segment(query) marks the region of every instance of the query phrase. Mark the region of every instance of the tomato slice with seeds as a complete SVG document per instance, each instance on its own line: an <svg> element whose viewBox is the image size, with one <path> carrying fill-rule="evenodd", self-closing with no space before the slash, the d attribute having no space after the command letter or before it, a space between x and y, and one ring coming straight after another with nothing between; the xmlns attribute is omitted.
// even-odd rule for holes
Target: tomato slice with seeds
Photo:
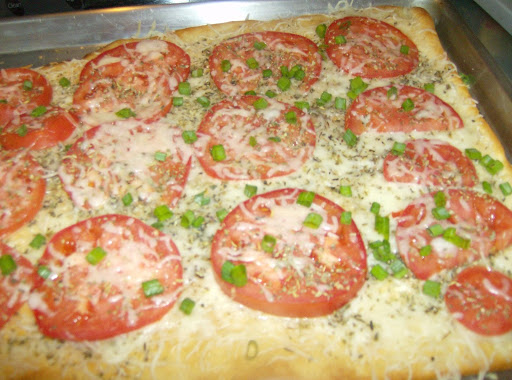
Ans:
<svg viewBox="0 0 512 380"><path fill-rule="evenodd" d="M44 174L43 168L38 164L28 152L22 151L0 151L0 183L3 183L0 187L0 236L13 232L34 218L42 206L46 188L46 182L43 176Z"/></svg>
<svg viewBox="0 0 512 380"><path fill-rule="evenodd" d="M455 147L448 143L440 140L430 139L417 139L405 141L406 149L402 155L396 155L391 152L385 157L383 167L383 173L386 180L392 182L411 183L415 183L432 186L455 187L473 187L477 182L478 178L475 167L470 159Z"/></svg>
<svg viewBox="0 0 512 380"><path fill-rule="evenodd" d="M348 109L345 118L345 127L358 135L369 131L382 132L441 131L453 130L464 127L460 117L452 107L430 92L415 87L395 85L398 94L388 96L388 92L392 86L378 87L364 92L358 96ZM404 104L408 99L412 102L413 108L409 110L404 109Z"/></svg>
<svg viewBox="0 0 512 380"><path fill-rule="evenodd" d="M43 115L34 117L30 114L26 114L16 117L7 124L0 133L0 145L5 149L10 149L29 148L35 150L45 149L54 146L70 137L76 127L78 120L76 116L59 107L48 107L46 111Z"/></svg>
<svg viewBox="0 0 512 380"><path fill-rule="evenodd" d="M273 90L278 90L277 82L282 75L281 67L285 67L289 70L293 70L295 66L299 65L304 75L300 77L291 77L296 79L300 89L305 92L318 80L321 70L322 60L317 47L315 43L307 38L299 35L281 32L266 31L240 35L226 40L215 47L209 59L209 64L212 78L220 91L230 96L242 95L249 91L254 91L262 87L267 87ZM246 61L253 60L257 63L257 67L251 67ZM264 75L263 70L270 70L269 75ZM229 62L228 67L222 62Z"/></svg>
<svg viewBox="0 0 512 380"><path fill-rule="evenodd" d="M134 120L128 120L110 124L103 124L89 130L72 146L63 160L58 172L65 189L77 206L87 209L100 209L112 201L118 202L129 192L135 201L153 204L166 204L173 208L177 203L186 183L191 166L192 148L183 141L181 129L171 126L163 122L146 123Z"/></svg>
<svg viewBox="0 0 512 380"><path fill-rule="evenodd" d="M140 120L157 120L168 112L172 105L172 96L179 83L187 80L190 69L190 56L174 43L158 40L148 39L139 41L125 43L102 53L87 63L82 70L80 77L80 84L74 95L73 101L83 121L91 125L97 125L104 122L119 120L124 117L115 114L120 111L126 109L131 110L129 114Z"/></svg>
<svg viewBox="0 0 512 380"><path fill-rule="evenodd" d="M317 194L310 206L296 203L303 190L295 189L281 189L252 197L238 206L227 215L213 239L211 253L211 259L216 279L222 290L236 301L251 308L272 314L291 317L314 317L328 314L341 307L353 298L365 282L367 269L365 248L357 227L353 221L348 226L339 222L343 209L331 201ZM228 261L235 265L244 265L247 273L247 283L239 288L222 278L223 265ZM309 214L319 215L323 220L317 229L302 224ZM265 246L264 240L274 241L269 245Z"/></svg>
<svg viewBox="0 0 512 380"><path fill-rule="evenodd" d="M479 334L491 336L504 334L512 330L512 279L500 272L480 266L466 268L457 275L453 283L448 287L444 298L448 310L453 314L454 318L467 328Z"/></svg>
<svg viewBox="0 0 512 380"><path fill-rule="evenodd" d="M427 279L438 272L472 262L478 259L504 249L512 244L512 211L494 198L486 194L481 194L470 190L454 189L444 190L447 201L445 208L449 211L450 215L449 219L439 220L434 217L432 211L436 206L434 199L435 192L418 198L411 203L403 210L393 215L397 218L397 226L396 235L398 250L405 263L418 279ZM437 224L441 225L443 232L449 228L454 228L457 235L464 239L469 239L468 246L458 246L442 235L434 236L426 229ZM420 250L427 245L431 245L431 252L427 255L421 255Z"/></svg>
<svg viewBox="0 0 512 380"><path fill-rule="evenodd" d="M30 291L38 279L37 273L29 260L22 256L14 249L1 242L0 243L0 257L10 256L14 264L9 272L5 274L0 273L0 329L4 326L23 304L27 301Z"/></svg>
<svg viewBox="0 0 512 380"><path fill-rule="evenodd" d="M389 78L407 74L417 67L419 61L417 47L407 36L398 29L382 21L366 17L358 17L354 16L339 19L330 24L325 34L326 53L336 66L351 75L367 78Z"/></svg>
<svg viewBox="0 0 512 380"><path fill-rule="evenodd" d="M266 108L259 110L254 107L255 102L264 99L256 96L244 96L233 101L229 100L222 101L211 108L204 117L198 129L198 140L195 146L198 159L207 174L216 178L230 180L265 179L289 174L299 169L313 154L316 142L316 134L311 118L300 109L272 99L264 100L269 104ZM215 160L211 153L211 148L217 145L222 145L226 154L226 158L222 160Z"/></svg>
<svg viewBox="0 0 512 380"><path fill-rule="evenodd" d="M40 260L40 265L46 266L50 271L50 276L35 289L29 299L29 306L33 309L37 323L42 333L53 338L76 341L105 339L138 329L162 318L173 306L181 290L182 284L182 269L179 251L170 237L136 219L121 215L104 215L82 221L64 229L53 236ZM154 295L144 293L143 284L149 281L159 284L160 290ZM90 260L91 251L99 248L105 252L99 260Z"/></svg>

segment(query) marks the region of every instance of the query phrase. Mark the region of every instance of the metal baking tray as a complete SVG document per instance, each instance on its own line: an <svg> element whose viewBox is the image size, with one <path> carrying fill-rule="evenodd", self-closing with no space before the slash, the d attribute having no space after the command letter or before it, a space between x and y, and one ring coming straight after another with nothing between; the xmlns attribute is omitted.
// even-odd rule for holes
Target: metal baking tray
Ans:
<svg viewBox="0 0 512 380"><path fill-rule="evenodd" d="M13 19L0 19L0 68L30 65L35 67L58 61L81 57L102 45L117 39L145 35L152 30L161 31L179 29L194 26L249 19L264 20L289 17L303 14L324 13L337 4L337 0L243 0L235 1L225 0L221 1L202 1L176 4L122 7L88 11L73 12ZM509 161L512 161L512 83L457 11L457 3L464 0L353 0L352 5L357 8L382 5L417 6L425 8L433 18L441 41L450 58L454 61L461 73L474 75L475 81L471 88L472 94L479 103L479 108L503 144ZM512 380L512 370L497 374L500 380Z"/></svg>

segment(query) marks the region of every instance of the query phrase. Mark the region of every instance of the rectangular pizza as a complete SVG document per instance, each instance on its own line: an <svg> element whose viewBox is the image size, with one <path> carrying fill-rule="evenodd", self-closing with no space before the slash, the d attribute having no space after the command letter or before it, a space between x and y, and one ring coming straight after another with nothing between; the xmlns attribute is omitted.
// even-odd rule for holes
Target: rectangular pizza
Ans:
<svg viewBox="0 0 512 380"><path fill-rule="evenodd" d="M499 140L480 113L465 80L444 51L429 12L419 7L380 6L360 9L340 4L325 13L262 21L244 20L169 31L151 31L147 36L117 40L84 57L40 66L0 69L0 379L454 379L512 369L512 169Z"/></svg>

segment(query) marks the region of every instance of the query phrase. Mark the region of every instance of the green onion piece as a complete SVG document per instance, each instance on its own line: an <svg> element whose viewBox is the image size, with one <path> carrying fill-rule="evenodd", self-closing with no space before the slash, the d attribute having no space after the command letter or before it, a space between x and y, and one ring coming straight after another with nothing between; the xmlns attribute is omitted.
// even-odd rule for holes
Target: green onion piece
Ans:
<svg viewBox="0 0 512 380"><path fill-rule="evenodd" d="M250 198L257 194L257 186L246 184L244 190L244 195L248 198Z"/></svg>
<svg viewBox="0 0 512 380"><path fill-rule="evenodd" d="M19 128L16 129L16 134L22 137L26 136L28 132L28 128L27 128L26 124L22 124Z"/></svg>
<svg viewBox="0 0 512 380"><path fill-rule="evenodd" d="M444 231L443 227L439 224L433 224L427 228L428 233L433 237L436 237L441 235Z"/></svg>
<svg viewBox="0 0 512 380"><path fill-rule="evenodd" d="M355 97L364 91L368 86L368 84L363 81L361 77L357 76L356 78L350 80L350 88L351 92L355 95Z"/></svg>
<svg viewBox="0 0 512 380"><path fill-rule="evenodd" d="M212 146L212 147L210 151L212 157L214 161L222 161L226 159L226 153L224 148L223 145L219 144Z"/></svg>
<svg viewBox="0 0 512 380"><path fill-rule="evenodd" d="M440 296L441 290L441 286L440 282L430 280L426 280L424 284L422 290L424 294L430 296L434 298L438 298Z"/></svg>
<svg viewBox="0 0 512 380"><path fill-rule="evenodd" d="M453 244L459 248L463 249L467 249L469 248L471 243L470 239L466 239L462 237L456 233L456 229L453 227L448 227L443 233L443 239Z"/></svg>
<svg viewBox="0 0 512 380"><path fill-rule="evenodd" d="M259 64L255 58L253 57L252 57L246 60L246 62L247 66L251 69L255 69L259 68Z"/></svg>
<svg viewBox="0 0 512 380"><path fill-rule="evenodd" d="M283 92L288 90L291 86L291 82L289 78L283 76L277 81L277 85L280 90L283 91Z"/></svg>
<svg viewBox="0 0 512 380"><path fill-rule="evenodd" d="M101 261L103 260L107 253L104 249L98 246L98 247L93 248L86 256L86 260L92 265L96 265Z"/></svg>
<svg viewBox="0 0 512 380"><path fill-rule="evenodd" d="M262 74L263 78L269 78L273 76L273 74L272 70L268 69L266 69L262 71Z"/></svg>
<svg viewBox="0 0 512 380"><path fill-rule="evenodd" d="M71 83L69 79L65 77L62 77L59 81L59 85L64 88L69 87Z"/></svg>
<svg viewBox="0 0 512 380"><path fill-rule="evenodd" d="M136 116L136 114L129 108L123 108L115 113L115 115L121 118L125 119Z"/></svg>
<svg viewBox="0 0 512 380"><path fill-rule="evenodd" d="M216 216L219 221L222 222L228 214L229 212L224 208L222 209L221 209L216 212Z"/></svg>
<svg viewBox="0 0 512 380"><path fill-rule="evenodd" d="M253 104L254 108L257 110L261 110L267 108L269 104L267 100L263 98L258 98Z"/></svg>
<svg viewBox="0 0 512 380"><path fill-rule="evenodd" d="M0 104L7 104L8 103L6 99L0 99Z"/></svg>
<svg viewBox="0 0 512 380"><path fill-rule="evenodd" d="M256 50L262 50L266 48L267 46L265 42L261 41L255 41L253 45Z"/></svg>
<svg viewBox="0 0 512 380"><path fill-rule="evenodd" d="M347 197L351 197L352 195L352 190L350 185L341 185L339 189L339 193L343 196Z"/></svg>
<svg viewBox="0 0 512 380"><path fill-rule="evenodd" d="M180 221L180 225L185 228L189 228L192 224L196 218L194 212L191 210L187 210L182 216Z"/></svg>
<svg viewBox="0 0 512 380"><path fill-rule="evenodd" d="M288 67L284 65L280 67L280 71L282 76L284 77L291 78L290 72Z"/></svg>
<svg viewBox="0 0 512 380"><path fill-rule="evenodd" d="M404 263L400 260L396 259L397 260L392 261L390 265L390 268L393 273L394 278L402 278L407 275L408 271L408 270Z"/></svg>
<svg viewBox="0 0 512 380"><path fill-rule="evenodd" d="M389 99L398 95L398 91L396 87L394 85L387 90L387 98Z"/></svg>
<svg viewBox="0 0 512 380"><path fill-rule="evenodd" d="M252 90L248 91L247 91L243 94L246 95L256 95L256 92Z"/></svg>
<svg viewBox="0 0 512 380"><path fill-rule="evenodd" d="M376 241L369 243L369 247L372 251L374 258L379 261L386 263L392 262L396 260L396 256L392 253L391 248L389 241L387 239L380 241Z"/></svg>
<svg viewBox="0 0 512 380"><path fill-rule="evenodd" d="M398 142L394 142L393 146L391 150L391 153L396 156L400 156L404 154L406 148L406 144L404 143Z"/></svg>
<svg viewBox="0 0 512 380"><path fill-rule="evenodd" d="M195 69L191 71L191 77L195 78L202 77L203 75L203 69L201 68L197 68L199 69Z"/></svg>
<svg viewBox="0 0 512 380"><path fill-rule="evenodd" d="M144 295L148 298L157 295L161 294L164 292L164 288L158 279L153 279L148 281L142 282L142 288Z"/></svg>
<svg viewBox="0 0 512 380"><path fill-rule="evenodd" d="M290 69L288 77L293 78L301 81L300 76L303 74L298 74L302 71L303 73L302 67L300 64L296 64L298 65L293 66L291 70ZM298 75L299 77L297 77Z"/></svg>
<svg viewBox="0 0 512 380"><path fill-rule="evenodd" d="M317 229L321 224L323 220L322 216L316 213L309 213L303 222L303 225L310 228L315 229Z"/></svg>
<svg viewBox="0 0 512 380"><path fill-rule="evenodd" d="M164 152L157 151L154 155L154 159L161 162L165 161L167 157L167 154Z"/></svg>
<svg viewBox="0 0 512 380"><path fill-rule="evenodd" d="M229 261L225 261L221 269L221 278L225 281L234 285L240 287L244 286L247 282L247 277L246 268L244 264L235 265Z"/></svg>
<svg viewBox="0 0 512 380"><path fill-rule="evenodd" d="M402 104L402 109L407 112L412 111L414 109L414 105L413 101L409 98L407 98Z"/></svg>
<svg viewBox="0 0 512 380"><path fill-rule="evenodd" d="M190 298L186 298L181 301L179 309L184 313L184 314L189 315L191 314L195 306L195 302L191 299Z"/></svg>
<svg viewBox="0 0 512 380"><path fill-rule="evenodd" d="M192 130L187 130L182 132L182 137L185 143L187 144L191 144L195 142L198 138L196 132Z"/></svg>
<svg viewBox="0 0 512 380"><path fill-rule="evenodd" d="M272 136L267 138L269 139L267 140L278 143L281 142L281 138L278 136Z"/></svg>
<svg viewBox="0 0 512 380"><path fill-rule="evenodd" d="M249 139L249 144L251 147L255 147L257 144L257 140L254 136L250 136Z"/></svg>
<svg viewBox="0 0 512 380"><path fill-rule="evenodd" d="M419 252L420 256L424 257L430 255L432 251L432 247L431 245L427 245L420 248Z"/></svg>
<svg viewBox="0 0 512 380"><path fill-rule="evenodd" d="M46 244L46 237L41 234L37 234L32 240L29 244L29 246L35 249L39 249L41 247L45 244Z"/></svg>
<svg viewBox="0 0 512 380"><path fill-rule="evenodd" d="M169 219L173 217L173 212L171 211L167 205L163 204L163 205L158 206L154 209L153 214L158 220L162 222Z"/></svg>
<svg viewBox="0 0 512 380"><path fill-rule="evenodd" d="M373 202L370 208L370 212L376 215L378 215L380 211L380 207L381 207L379 203L377 202Z"/></svg>
<svg viewBox="0 0 512 380"><path fill-rule="evenodd" d="M296 101L294 104L296 107L302 110L304 109L309 110L310 108L310 104L306 101Z"/></svg>
<svg viewBox="0 0 512 380"><path fill-rule="evenodd" d="M406 55L410 54L409 53L409 46L405 45L401 45L400 49L400 53Z"/></svg>
<svg viewBox="0 0 512 380"><path fill-rule="evenodd" d="M296 202L300 205L307 207L311 206L314 200L316 194L314 192L306 191L302 191L298 196Z"/></svg>
<svg viewBox="0 0 512 380"><path fill-rule="evenodd" d="M327 104L332 99L332 95L326 91L325 91L321 94L320 98L317 99L316 102L318 106L323 106Z"/></svg>
<svg viewBox="0 0 512 380"><path fill-rule="evenodd" d="M33 85L32 81L28 80L25 80L23 83L23 89L27 91L31 90L33 89Z"/></svg>
<svg viewBox="0 0 512 380"><path fill-rule="evenodd" d="M482 182L482 187L484 191L488 194L492 194L493 190L492 191L492 186L489 182L485 181Z"/></svg>
<svg viewBox="0 0 512 380"><path fill-rule="evenodd" d="M231 68L231 62L228 60L223 60L221 63L221 70L224 72L228 72Z"/></svg>
<svg viewBox="0 0 512 380"><path fill-rule="evenodd" d="M178 84L178 90L179 94L184 95L190 95L191 93L191 86L189 82L182 82Z"/></svg>
<svg viewBox="0 0 512 380"><path fill-rule="evenodd" d="M433 198L436 206L439 207L445 207L446 205L446 196L444 192L443 191L439 191L435 193Z"/></svg>
<svg viewBox="0 0 512 380"><path fill-rule="evenodd" d="M129 192L122 197L122 201L123 205L128 206L133 202L133 198L131 194Z"/></svg>
<svg viewBox="0 0 512 380"><path fill-rule="evenodd" d="M297 116L295 111L290 111L285 114L285 120L290 124L296 124L297 122Z"/></svg>
<svg viewBox="0 0 512 380"><path fill-rule="evenodd" d="M300 68L296 71L293 74L293 78L299 81L305 80L304 79L306 74L304 70L299 66Z"/></svg>
<svg viewBox="0 0 512 380"><path fill-rule="evenodd" d="M351 225L352 221L352 213L349 211L345 211L341 213L340 219L340 223L346 225Z"/></svg>
<svg viewBox="0 0 512 380"><path fill-rule="evenodd" d="M461 78L464 84L465 84L468 86L472 86L476 81L475 77L473 75L469 74L459 73L459 75Z"/></svg>
<svg viewBox="0 0 512 380"><path fill-rule="evenodd" d="M0 256L0 268L2 275L6 276L12 273L17 267L17 265L12 256L8 254L3 254L5 255Z"/></svg>
<svg viewBox="0 0 512 380"><path fill-rule="evenodd" d="M198 103L205 108L209 107L210 106L210 102L209 98L205 96L201 96L196 99L197 104Z"/></svg>
<svg viewBox="0 0 512 380"><path fill-rule="evenodd" d="M277 92L276 94L275 92L271 90L267 90L265 93L266 96L270 98L273 98L277 96Z"/></svg>
<svg viewBox="0 0 512 380"><path fill-rule="evenodd" d="M444 220L450 218L451 215L449 211L443 206L439 207L435 207L433 210L432 208L432 214L436 220Z"/></svg>
<svg viewBox="0 0 512 380"><path fill-rule="evenodd" d="M262 248L264 252L271 253L273 253L277 240L274 236L266 234L263 238L261 242L261 248Z"/></svg>
<svg viewBox="0 0 512 380"><path fill-rule="evenodd" d="M327 30L327 26L324 24L320 24L316 27L315 31L316 33L321 39L325 38L326 30Z"/></svg>
<svg viewBox="0 0 512 380"><path fill-rule="evenodd" d="M50 277L51 273L51 271L47 266L43 265L39 265L37 269L37 271L38 275L44 279L48 279Z"/></svg>
<svg viewBox="0 0 512 380"><path fill-rule="evenodd" d="M508 195L512 194L512 187L509 182L507 182L499 185L499 187L504 196L508 196Z"/></svg>
<svg viewBox="0 0 512 380"><path fill-rule="evenodd" d="M194 198L194 202L201 206L204 206L209 204L211 200L210 198L205 196L205 192L204 191L200 193L195 195Z"/></svg>
<svg viewBox="0 0 512 380"><path fill-rule="evenodd" d="M355 146L358 140L357 136L349 129L347 129L344 133L342 137L346 144L350 147L351 147Z"/></svg>
<svg viewBox="0 0 512 380"><path fill-rule="evenodd" d="M345 44L347 41L345 37L346 36L340 35L339 35L335 37L334 42L334 43L339 45L341 44Z"/></svg>
<svg viewBox="0 0 512 380"><path fill-rule="evenodd" d="M43 115L47 112L47 108L44 106L39 106L35 108L34 108L31 113L30 115L33 117L38 117Z"/></svg>
<svg viewBox="0 0 512 380"><path fill-rule="evenodd" d="M427 92L434 93L435 91L435 85L432 83L426 83L424 86L424 88Z"/></svg>
<svg viewBox="0 0 512 380"><path fill-rule="evenodd" d="M482 155L480 151L474 148L466 148L465 151L466 156L472 160L478 160L482 159Z"/></svg>
<svg viewBox="0 0 512 380"><path fill-rule="evenodd" d="M183 97L173 97L173 103L171 103L175 106L182 106L184 101Z"/></svg>
<svg viewBox="0 0 512 380"><path fill-rule="evenodd" d="M203 216L198 216L192 221L191 226L195 228L199 228L204 223L205 219Z"/></svg>
<svg viewBox="0 0 512 380"><path fill-rule="evenodd" d="M390 221L389 217L385 216L375 215L375 230L387 240L388 238L389 240L390 225Z"/></svg>
<svg viewBox="0 0 512 380"><path fill-rule="evenodd" d="M498 160L494 160L490 162L486 167L487 172L491 174L491 175L495 175L496 174L504 168L504 164L500 161Z"/></svg>
<svg viewBox="0 0 512 380"><path fill-rule="evenodd" d="M480 165L483 165L481 166L486 167L491 164L494 160L490 155L486 154L486 155L480 158L479 161Z"/></svg>
<svg viewBox="0 0 512 380"><path fill-rule="evenodd" d="M389 274L380 264L377 264L373 266L370 272L374 278L375 278L378 280L383 280L387 278Z"/></svg>
<svg viewBox="0 0 512 380"><path fill-rule="evenodd" d="M151 223L151 227L152 227L158 230L162 230L164 228L164 224L162 222L158 221L156 222L152 224Z"/></svg>
<svg viewBox="0 0 512 380"><path fill-rule="evenodd" d="M344 98L339 97L335 97L335 109L342 110L346 110L346 99Z"/></svg>

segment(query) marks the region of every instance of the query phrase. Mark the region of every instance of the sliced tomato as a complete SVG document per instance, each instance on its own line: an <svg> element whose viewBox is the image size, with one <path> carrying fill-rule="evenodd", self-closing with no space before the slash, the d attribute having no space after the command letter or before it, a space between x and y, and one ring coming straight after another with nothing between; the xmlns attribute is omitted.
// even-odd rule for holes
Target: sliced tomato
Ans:
<svg viewBox="0 0 512 380"><path fill-rule="evenodd" d="M406 35L396 28L382 21L366 17L359 17L353 16L339 19L330 24L325 34L326 53L336 66L351 75L367 78L390 78L410 73L418 64L418 50L416 46Z"/></svg>
<svg viewBox="0 0 512 380"><path fill-rule="evenodd" d="M0 131L0 145L5 149L10 149L29 148L35 150L44 149L54 146L60 142L65 141L74 131L78 122L78 118L60 107L48 107L45 113L40 116L33 116L30 114L25 114L15 118Z"/></svg>
<svg viewBox="0 0 512 380"><path fill-rule="evenodd" d="M455 147L448 143L440 140L428 139L406 140L406 149L402 155L396 155L390 152L384 159L383 170L384 176L386 180L391 182L416 183L425 185L440 186L472 187L476 184L478 177L474 166L471 160Z"/></svg>
<svg viewBox="0 0 512 380"><path fill-rule="evenodd" d="M244 96L233 101L227 100L218 103L209 110L203 119L198 129L198 140L195 145L198 159L207 174L216 178L229 180L254 179L263 179L286 175L298 170L312 155L316 144L316 136L314 126L309 116L300 109L275 100L262 98L255 96ZM226 158L222 160L215 159L211 152L215 145L222 145L226 154ZM268 106L260 110L255 110L254 103L261 100L268 101ZM286 115L293 115L291 119L287 120Z"/></svg>
<svg viewBox="0 0 512 380"><path fill-rule="evenodd" d="M162 203L174 207L178 201L187 180L191 165L192 148L183 142L181 129L169 126L167 123L159 122L149 124L134 120L128 120L111 124L105 124L89 129L70 149L67 156L63 160L58 172L65 189L77 206L89 209L100 209L113 199L121 200L129 192L134 200L149 203Z"/></svg>
<svg viewBox="0 0 512 380"><path fill-rule="evenodd" d="M447 200L445 208L450 212L450 218L442 220L436 219L433 215L432 210L437 207L434 200L434 192L418 198L397 214L397 226L396 235L398 250L404 261L418 279L426 279L443 270L455 267L489 255L512 245L512 211L491 196L474 192L470 190L450 189L444 191ZM460 238L469 240L467 247L463 245L458 246L441 235L433 237L427 228L437 224L441 225L443 231L449 228L455 228L456 233ZM430 254L421 256L420 250L427 245L431 246Z"/></svg>
<svg viewBox="0 0 512 380"><path fill-rule="evenodd" d="M4 126L16 116L30 111L34 108L41 105L46 106L50 104L52 97L52 87L43 75L33 70L24 68L10 68L8 69L0 69L0 128Z"/></svg>
<svg viewBox="0 0 512 380"><path fill-rule="evenodd" d="M38 279L37 273L29 260L22 256L14 249L0 242L0 258L9 263L14 263L14 265L9 265L10 270L5 274L0 273L0 329L17 311L27 300L31 289Z"/></svg>
<svg viewBox="0 0 512 380"><path fill-rule="evenodd" d="M103 122L119 120L123 117L115 114L121 110L128 109L134 117L140 120L156 120L167 113L172 105L172 94L177 88L179 83L187 80L190 69L190 56L175 44L160 40L149 39L133 42L129 42L102 53L87 63L82 70L80 77L80 84L74 95L73 102L84 121L92 125L97 125Z"/></svg>
<svg viewBox="0 0 512 380"><path fill-rule="evenodd" d="M452 107L430 92L414 87L396 85L397 95L388 96L388 90L393 86L378 87L364 92L358 96L348 109L345 118L345 127L358 135L368 131L383 132L439 131L455 130L464 126L460 117ZM409 110L405 110L404 102L408 102L408 98L412 102L413 108Z"/></svg>
<svg viewBox="0 0 512 380"><path fill-rule="evenodd" d="M46 187L46 183L43 177L43 168L34 160L30 154L24 151L0 151L0 188L0 236L7 234L19 228L34 218L40 209L42 205Z"/></svg>
<svg viewBox="0 0 512 380"><path fill-rule="evenodd" d="M299 84L299 88L305 92L318 80L321 70L322 59L316 44L307 38L299 35L280 32L266 31L240 35L229 39L216 46L209 59L210 72L215 83L219 90L230 96L242 95L249 91L255 91L261 86L268 86L277 91L277 81L282 75L282 67L292 71L298 64L304 73L304 78L296 78ZM270 70L272 75L263 77L263 70ZM252 60L257 63L257 67L251 66L246 62ZM225 66L227 61L229 67Z"/></svg>
<svg viewBox="0 0 512 380"><path fill-rule="evenodd" d="M51 272L50 276L35 289L29 300L29 306L33 309L38 326L45 335L55 338L75 341L104 339L135 330L158 320L174 305L182 286L182 272L181 259L178 250L170 237L134 218L120 215L104 215L82 221L62 230L53 236L40 260L40 265L46 266ZM161 293L151 296L145 295L142 285L148 281L153 281L161 286ZM94 249L103 251L104 256L92 265L89 256Z"/></svg>
<svg viewBox="0 0 512 380"><path fill-rule="evenodd" d="M456 276L454 281L447 289L445 296L445 302L448 309L459 322L469 329L481 335L502 335L512 330L512 279L500 272L480 266L466 268Z"/></svg>
<svg viewBox="0 0 512 380"><path fill-rule="evenodd" d="M314 317L328 314L344 305L353 298L365 282L367 270L366 251L357 227L353 221L349 226L339 222L343 208L318 194L310 206L298 204L297 199L303 190L296 189L281 189L252 197L231 211L223 221L212 242L211 259L216 279L222 290L236 301L248 307L272 314L291 317ZM234 266L242 265L246 267L247 283L243 286L236 286L224 278L222 273L230 262ZM317 229L302 225L310 213L319 215L323 220Z"/></svg>

